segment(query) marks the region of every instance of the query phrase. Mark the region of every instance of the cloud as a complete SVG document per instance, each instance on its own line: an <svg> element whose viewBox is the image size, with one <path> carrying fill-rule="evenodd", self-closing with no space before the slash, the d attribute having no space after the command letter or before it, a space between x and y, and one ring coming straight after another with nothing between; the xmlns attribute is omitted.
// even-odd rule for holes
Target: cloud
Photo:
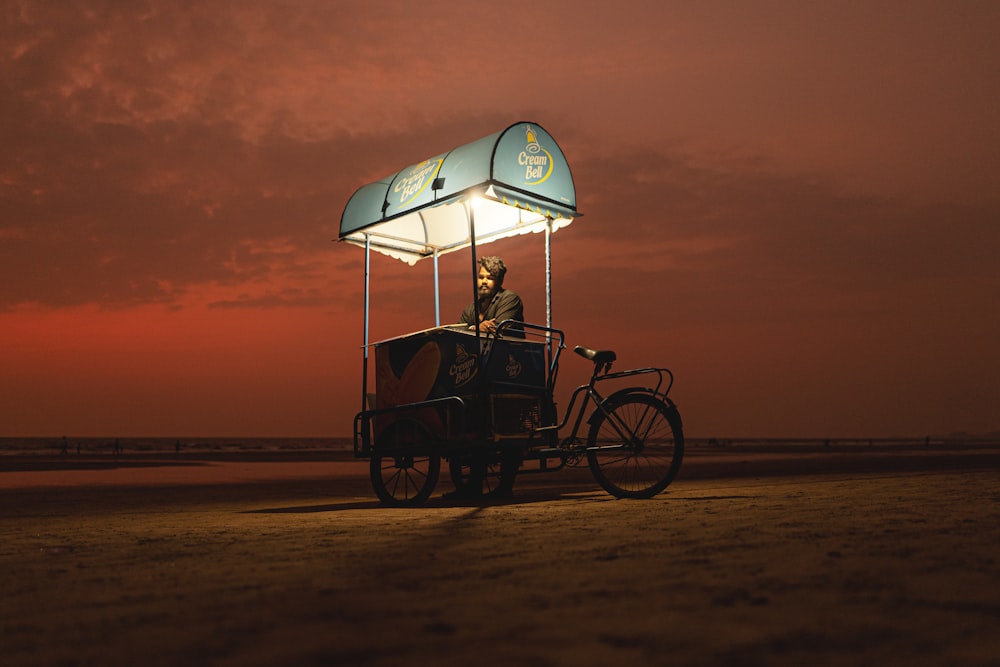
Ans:
<svg viewBox="0 0 1000 667"><path fill-rule="evenodd" d="M329 299L317 289L307 290L290 288L257 296L243 293L237 299L208 302L207 307L211 309L241 308L260 309L267 309L297 307L322 307L329 304Z"/></svg>
<svg viewBox="0 0 1000 667"><path fill-rule="evenodd" d="M56 307L91 302L120 306L148 301L169 301L204 282L229 283L263 278L319 280L324 270L317 265L305 266L302 258L330 252L344 204L358 185L400 169L399 154L415 161L454 141L454 126L440 125L428 129L419 143L410 136L340 137L322 141L300 141L275 134L249 144L231 126L161 123L142 128L103 124L80 128L54 118L4 155L4 173L17 174L19 164L34 159L34 166L16 183L5 187L0 203L0 232L4 237L0 307L8 308L27 301ZM163 282L174 287L165 292Z"/></svg>
<svg viewBox="0 0 1000 667"><path fill-rule="evenodd" d="M404 131L386 131L368 117L361 126L348 118L383 71L411 77L388 54L360 49L358 35L377 29L377 15L348 6L305 3L288 7L235 3L224 13L215 4L110 3L60 7L24 3L7 20L0 42L0 90L6 102L0 136L6 149L0 156L1 311L29 302L55 308L95 302L112 309L157 302L176 308L206 286L261 282L256 293L281 292L291 280L301 290L328 289L321 265L304 266L302 257L318 258L336 236L342 207L355 188L447 147L470 140L509 121L506 117L427 121L412 118ZM261 252L252 248L283 243L286 252Z"/></svg>
<svg viewBox="0 0 1000 667"><path fill-rule="evenodd" d="M706 303L731 322L756 317L866 317L878 312L914 308L916 298L932 313L949 303L965 303L969 307L989 289L1000 286L990 258L1000 245L1000 231L992 222L1000 211L987 205L922 205L903 200L844 192L833 179L814 174L782 173L765 161L706 163L679 155L647 151L597 160L576 161L573 166L584 216L557 242L574 257L587 258L562 269L588 281L587 299L610 300L623 307L648 308L656 303L689 310L690 314L707 315ZM969 283L971 295L955 293L954 286Z"/></svg>

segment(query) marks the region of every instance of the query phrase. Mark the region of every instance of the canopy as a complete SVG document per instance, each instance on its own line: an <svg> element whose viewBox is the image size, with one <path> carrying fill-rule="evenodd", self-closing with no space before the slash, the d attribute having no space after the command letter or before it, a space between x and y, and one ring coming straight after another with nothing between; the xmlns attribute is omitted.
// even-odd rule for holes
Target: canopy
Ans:
<svg viewBox="0 0 1000 667"><path fill-rule="evenodd" d="M415 164L381 180L361 187L348 201L342 216L338 240L360 245L412 264L421 259L514 235L562 228L577 218L575 188L567 161L553 138L536 123L518 122L502 131Z"/></svg>

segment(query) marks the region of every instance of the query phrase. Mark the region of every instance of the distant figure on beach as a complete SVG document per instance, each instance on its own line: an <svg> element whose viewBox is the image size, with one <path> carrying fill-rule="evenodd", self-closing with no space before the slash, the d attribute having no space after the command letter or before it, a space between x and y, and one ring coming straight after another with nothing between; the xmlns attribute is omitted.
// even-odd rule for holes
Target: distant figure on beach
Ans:
<svg viewBox="0 0 1000 667"><path fill-rule="evenodd" d="M520 321L524 321L523 305L518 293L502 287L507 268L499 256L489 256L478 259L479 269L477 283L477 299L479 307L479 329L485 333L493 333L501 322L508 319ZM469 329L474 329L476 325L476 301L465 308L460 317L459 323L468 325ZM511 331L511 335L523 337L523 331Z"/></svg>
<svg viewBox="0 0 1000 667"><path fill-rule="evenodd" d="M114 442L113 449L115 456L119 456L122 452L122 448L120 442L120 440L116 438Z"/></svg>
<svg viewBox="0 0 1000 667"><path fill-rule="evenodd" d="M176 440L175 441L175 456L179 456L181 449L181 444L179 440L180 439Z"/></svg>
<svg viewBox="0 0 1000 667"><path fill-rule="evenodd" d="M67 437L63 435L61 443L61 455L65 456L68 452L68 444Z"/></svg>

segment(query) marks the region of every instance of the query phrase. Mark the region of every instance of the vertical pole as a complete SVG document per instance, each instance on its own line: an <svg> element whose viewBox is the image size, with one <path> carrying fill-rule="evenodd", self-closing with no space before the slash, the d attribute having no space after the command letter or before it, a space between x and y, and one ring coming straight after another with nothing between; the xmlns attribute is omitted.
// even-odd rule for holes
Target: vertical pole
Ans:
<svg viewBox="0 0 1000 667"><path fill-rule="evenodd" d="M369 346L369 323L370 301L370 235L366 234L365 241L364 296L363 355L362 394L362 402L361 411L367 410L368 378Z"/></svg>
<svg viewBox="0 0 1000 667"><path fill-rule="evenodd" d="M470 243L472 267L472 284L474 311L474 322L476 335L478 340L479 334L479 323L480 313L477 283L478 265L476 244L475 221L475 207L471 197L467 202L467 207L469 222Z"/></svg>
<svg viewBox="0 0 1000 667"><path fill-rule="evenodd" d="M439 276L439 252L436 248L433 256L434 278L435 308L435 327L441 327L440 312Z"/></svg>
<svg viewBox="0 0 1000 667"><path fill-rule="evenodd" d="M546 218L545 237L545 274L546 296L546 326L551 330L552 324L552 302L551 279L551 250L552 218ZM546 331L546 351L550 376L550 381L553 369L552 364L553 356L551 331Z"/></svg>
<svg viewBox="0 0 1000 667"><path fill-rule="evenodd" d="M552 218L546 218L545 239L545 275L546 297L546 326L552 328L552 304L551 281L551 248Z"/></svg>
<svg viewBox="0 0 1000 667"><path fill-rule="evenodd" d="M477 280L478 272L475 225L475 205L472 197L467 202L469 225L472 275L474 330L476 338L476 349L477 361L479 365L476 384L478 388L478 395L481 406L486 406L488 401L487 388L487 383L485 379L485 364L484 353L479 324L480 320L480 311ZM481 439L486 437L488 430L485 407L480 407L480 416L476 425L476 432Z"/></svg>

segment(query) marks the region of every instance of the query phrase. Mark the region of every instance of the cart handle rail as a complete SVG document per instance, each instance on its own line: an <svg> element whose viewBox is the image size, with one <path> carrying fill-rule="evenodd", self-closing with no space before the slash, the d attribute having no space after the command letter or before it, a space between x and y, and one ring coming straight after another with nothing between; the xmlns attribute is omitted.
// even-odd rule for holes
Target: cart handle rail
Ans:
<svg viewBox="0 0 1000 667"><path fill-rule="evenodd" d="M373 437L372 420L378 416L396 413L411 412L427 408L443 407L449 404L456 404L458 411L463 428L466 422L466 403L460 396L449 396L439 398L358 412L354 419L354 454L357 459L369 456L373 447Z"/></svg>

